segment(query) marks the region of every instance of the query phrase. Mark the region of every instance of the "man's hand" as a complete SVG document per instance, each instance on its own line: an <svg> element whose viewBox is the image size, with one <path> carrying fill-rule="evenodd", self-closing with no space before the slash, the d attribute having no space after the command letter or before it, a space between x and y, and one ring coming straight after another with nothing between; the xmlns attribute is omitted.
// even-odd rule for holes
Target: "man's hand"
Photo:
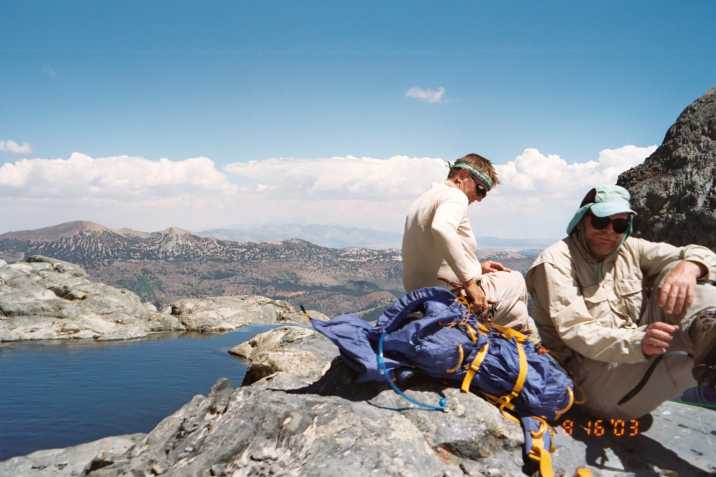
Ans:
<svg viewBox="0 0 716 477"><path fill-rule="evenodd" d="M658 306L668 315L680 316L692 303L696 284L698 279L703 273L702 266L693 262L683 260L678 263L666 276L662 282L658 302Z"/></svg>
<svg viewBox="0 0 716 477"><path fill-rule="evenodd" d="M474 307L474 311L479 317L486 310L488 309L489 303L482 289L474 279L464 284L463 287L466 293L468 302Z"/></svg>
<svg viewBox="0 0 716 477"><path fill-rule="evenodd" d="M651 324L646 328L646 332L641 344L641 348L644 355L648 357L665 354L672 340L673 335L678 328L678 326L669 324L664 322L656 322Z"/></svg>
<svg viewBox="0 0 716 477"><path fill-rule="evenodd" d="M505 271L510 272L511 270L499 262L495 261L488 261L481 262L482 273L490 273L498 271Z"/></svg>

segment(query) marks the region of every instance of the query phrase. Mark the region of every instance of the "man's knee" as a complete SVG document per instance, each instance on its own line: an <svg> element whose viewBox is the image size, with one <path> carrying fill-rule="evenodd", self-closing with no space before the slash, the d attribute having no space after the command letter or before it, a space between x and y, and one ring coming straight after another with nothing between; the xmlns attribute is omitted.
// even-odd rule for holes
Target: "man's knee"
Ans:
<svg viewBox="0 0 716 477"><path fill-rule="evenodd" d="M483 281L489 282L489 286L494 290L494 296L499 297L499 301L507 301L511 302L517 300L526 300L527 294L526 284L523 276L520 272L514 271L501 271L483 275Z"/></svg>
<svg viewBox="0 0 716 477"><path fill-rule="evenodd" d="M506 288L514 294L526 293L526 283L524 277L519 271L512 270L508 272L503 272L503 280Z"/></svg>

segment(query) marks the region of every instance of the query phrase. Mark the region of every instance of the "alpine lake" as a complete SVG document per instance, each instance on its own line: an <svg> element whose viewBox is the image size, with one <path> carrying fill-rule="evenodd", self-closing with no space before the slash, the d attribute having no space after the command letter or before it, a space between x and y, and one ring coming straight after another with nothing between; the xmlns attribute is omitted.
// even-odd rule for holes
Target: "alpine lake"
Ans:
<svg viewBox="0 0 716 477"><path fill-rule="evenodd" d="M243 326L239 331L220 334L155 335L148 339L127 341L93 342L25 342L0 344L0 461L42 449L63 448L109 436L149 431L164 418L170 415L197 394L206 394L218 378L227 377L236 388L241 385L247 367L245 362L228 354L228 349L276 325Z"/></svg>

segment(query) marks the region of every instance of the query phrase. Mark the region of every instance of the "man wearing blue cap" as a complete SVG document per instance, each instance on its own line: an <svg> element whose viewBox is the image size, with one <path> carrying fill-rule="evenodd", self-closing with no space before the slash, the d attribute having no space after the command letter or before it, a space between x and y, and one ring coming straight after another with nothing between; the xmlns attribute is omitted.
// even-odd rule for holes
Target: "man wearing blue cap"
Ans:
<svg viewBox="0 0 716 477"><path fill-rule="evenodd" d="M696 245L678 247L631 237L635 212L631 209L629 192L621 186L597 186L588 192L567 228L568 237L544 250L528 270L527 285L534 300L533 315L544 345L549 348L572 375L586 397L585 407L593 414L605 417L639 417L649 413L665 401L677 397L700 381L705 394L714 394L716 361L716 288L711 283L716 277L716 254L704 247Z"/></svg>
<svg viewBox="0 0 716 477"><path fill-rule="evenodd" d="M481 202L492 188L499 182L496 171L489 160L477 154L468 154L451 165L446 181L436 183L413 202L406 216L402 247L403 281L405 289L409 292L418 288L436 286L447 287L456 291L464 291L468 300L484 311L490 302L495 305L495 323L516 328L534 337L537 333L527 311L527 293L524 279L519 272L512 271L498 262L492 261L479 262L477 255L477 245L467 213L469 204Z"/></svg>

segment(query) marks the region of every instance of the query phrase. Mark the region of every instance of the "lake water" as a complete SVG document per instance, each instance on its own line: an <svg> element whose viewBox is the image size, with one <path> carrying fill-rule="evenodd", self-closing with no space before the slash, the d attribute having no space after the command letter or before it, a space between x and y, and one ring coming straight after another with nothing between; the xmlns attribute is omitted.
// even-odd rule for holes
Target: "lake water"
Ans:
<svg viewBox="0 0 716 477"><path fill-rule="evenodd" d="M126 342L49 344L45 343L16 343L0 345L0 460L42 449L65 447L112 435L149 431L161 420L175 411L197 394L207 394L211 386L221 377L227 377L236 388L242 383L246 367L244 362L228 354L228 349L260 332L270 329L271 325L246 327L240 331L219 335L193 335L167 336L157 339Z"/></svg>

